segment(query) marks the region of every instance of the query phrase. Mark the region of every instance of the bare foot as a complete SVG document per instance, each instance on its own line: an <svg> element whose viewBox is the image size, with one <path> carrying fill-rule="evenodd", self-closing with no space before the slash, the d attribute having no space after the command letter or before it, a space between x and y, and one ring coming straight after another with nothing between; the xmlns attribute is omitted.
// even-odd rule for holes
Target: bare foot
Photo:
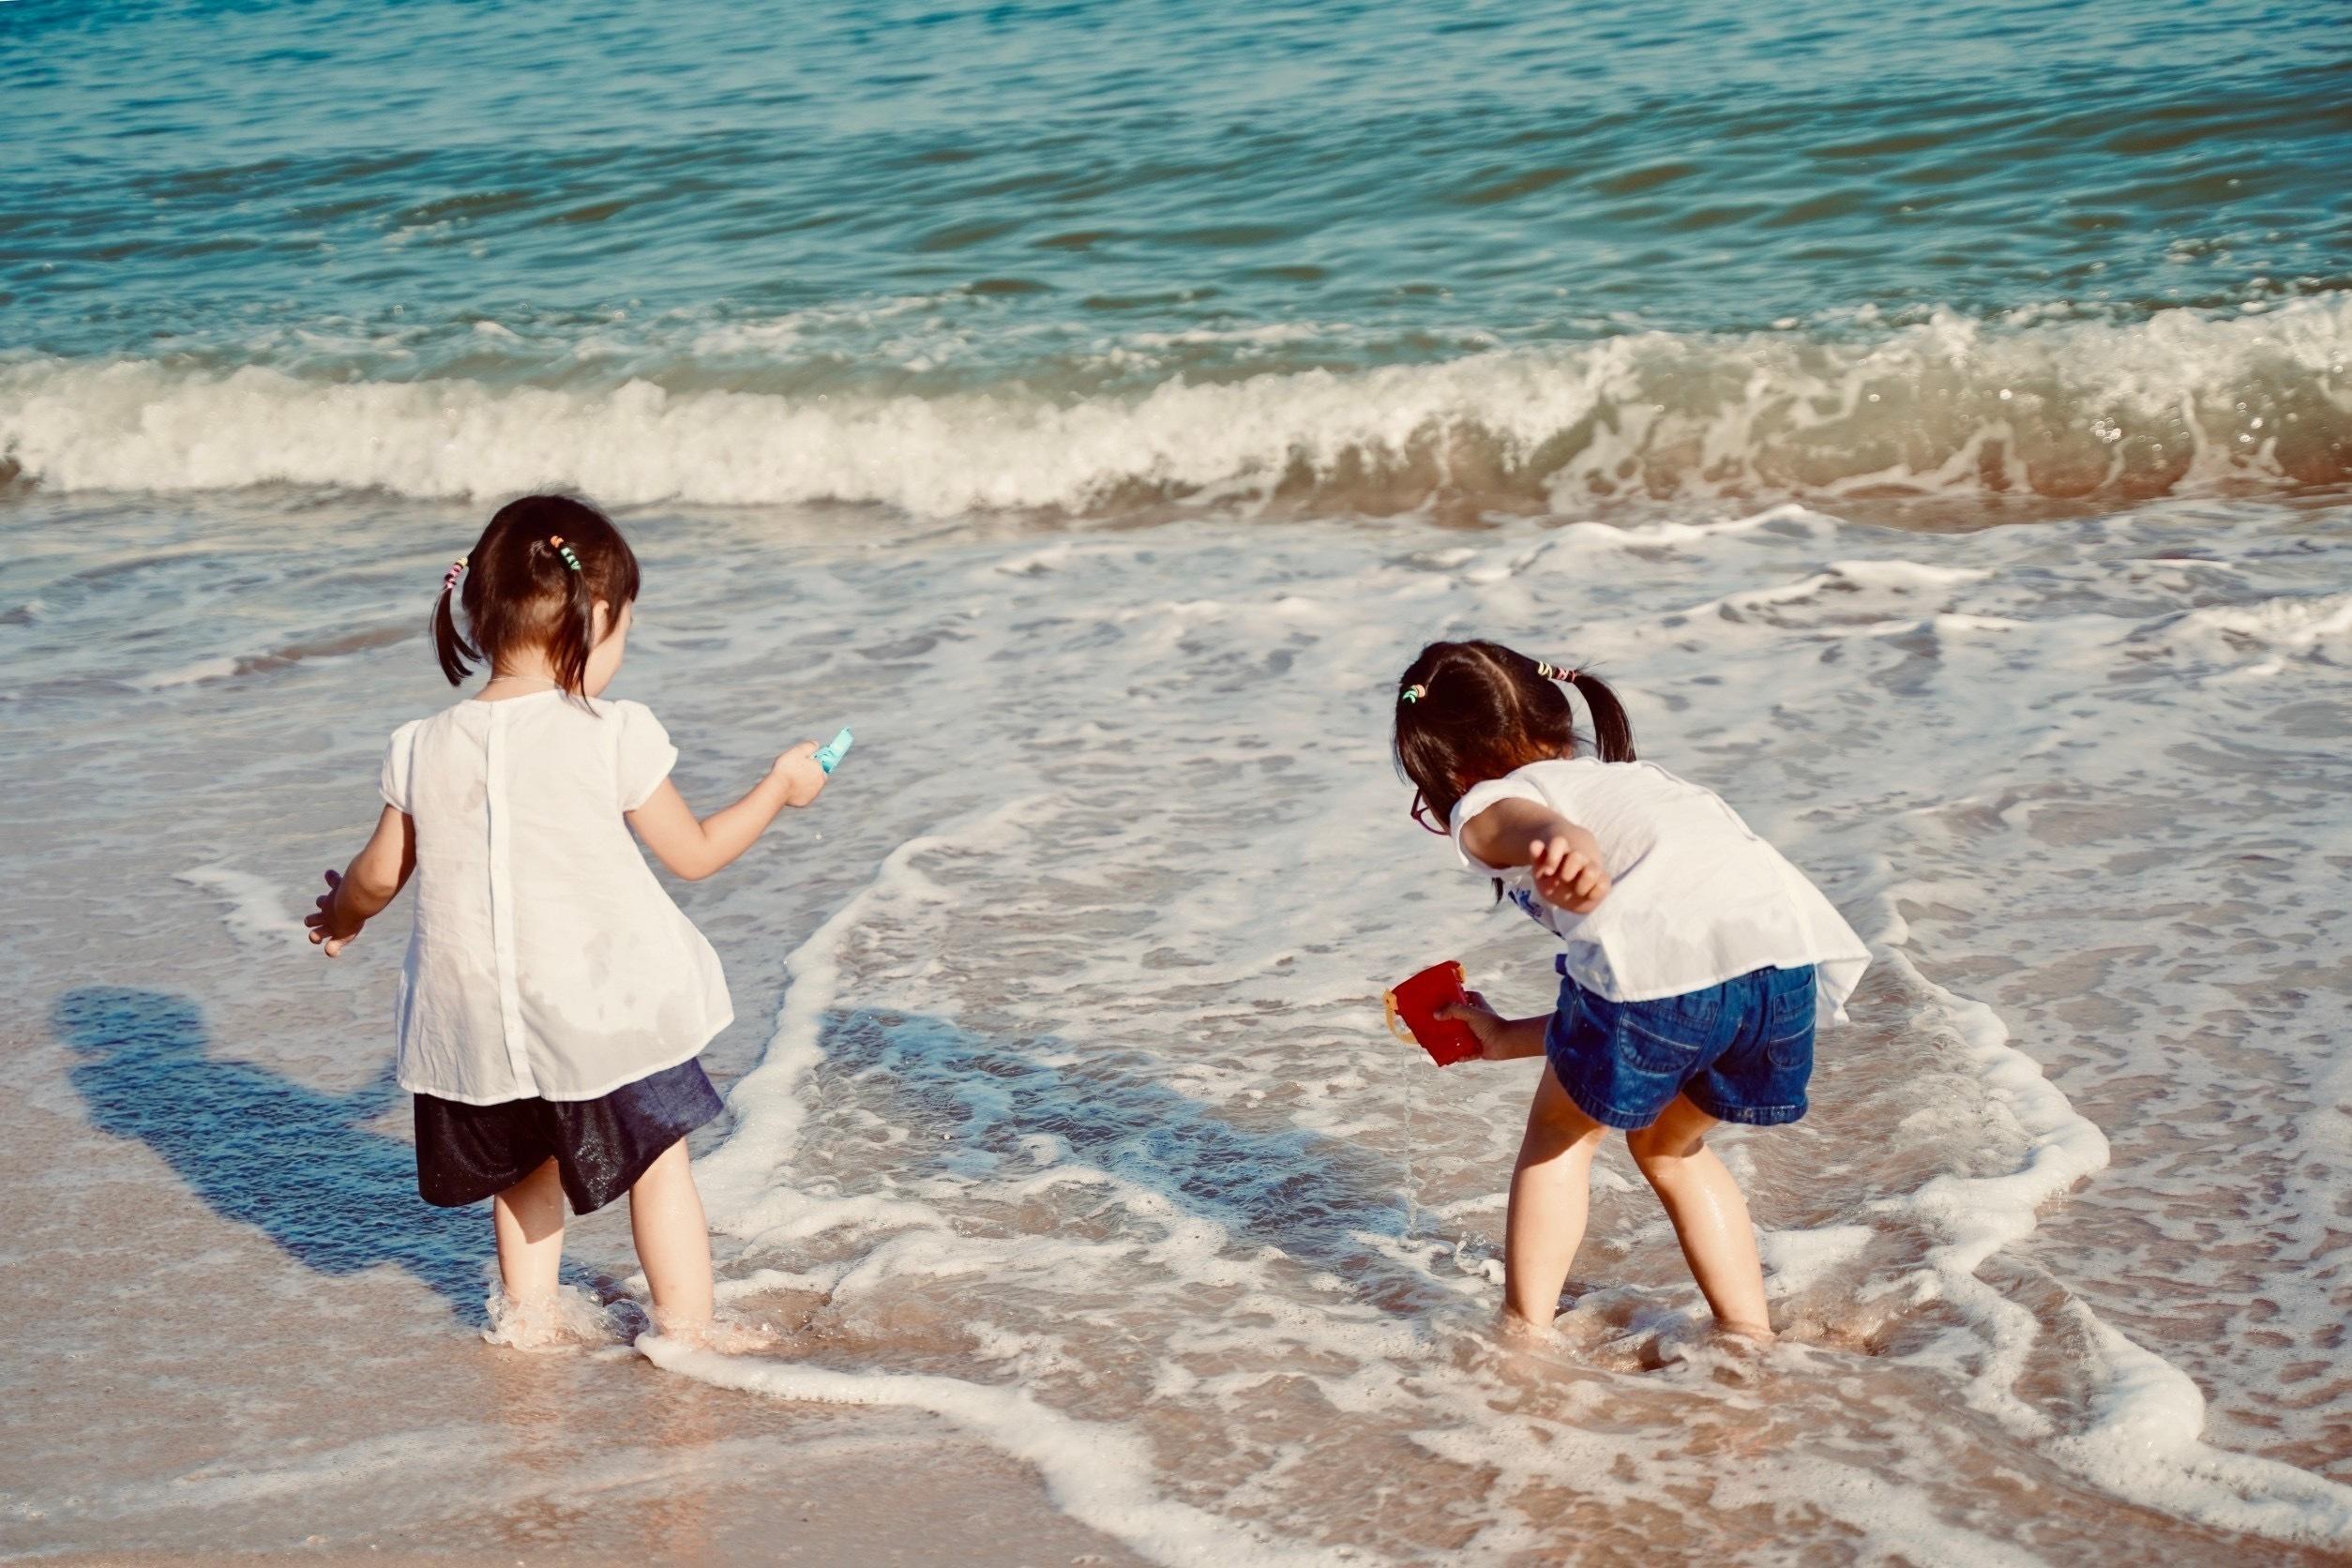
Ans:
<svg viewBox="0 0 2352 1568"><path fill-rule="evenodd" d="M613 1327L604 1309L579 1288L565 1286L550 1296L520 1302L498 1290L486 1303L489 1321L482 1332L485 1342L511 1349L539 1352L577 1349L611 1342Z"/></svg>
<svg viewBox="0 0 2352 1568"><path fill-rule="evenodd" d="M686 1348L712 1350L724 1354L742 1354L775 1349L781 1341L781 1333L766 1323L746 1320L722 1313L707 1319L679 1322L666 1319L657 1312L654 1315L655 1332L662 1338Z"/></svg>
<svg viewBox="0 0 2352 1568"><path fill-rule="evenodd" d="M1519 1349L1530 1349L1550 1346L1556 1342L1558 1336L1550 1323L1537 1324L1507 1307L1499 1312L1497 1320L1499 1335L1507 1346Z"/></svg>

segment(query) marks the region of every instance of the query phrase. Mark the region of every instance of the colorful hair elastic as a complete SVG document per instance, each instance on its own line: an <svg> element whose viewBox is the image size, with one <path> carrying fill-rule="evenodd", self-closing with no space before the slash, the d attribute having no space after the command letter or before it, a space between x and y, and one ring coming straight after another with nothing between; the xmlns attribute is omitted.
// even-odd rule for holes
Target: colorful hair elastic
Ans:
<svg viewBox="0 0 2352 1568"><path fill-rule="evenodd" d="M1399 700L1406 703L1414 703L1427 696L1427 687L1422 684L1405 687L1399 694Z"/></svg>
<svg viewBox="0 0 2352 1568"><path fill-rule="evenodd" d="M1581 671L1576 669L1563 670L1545 662L1539 661L1536 666L1537 671L1542 678L1574 685Z"/></svg>
<svg viewBox="0 0 2352 1568"><path fill-rule="evenodd" d="M548 545L558 553L571 571L579 574L582 568L580 561L576 554L565 542L561 535L549 536Z"/></svg>
<svg viewBox="0 0 2352 1568"><path fill-rule="evenodd" d="M445 595L454 589L467 566L467 557L461 556L454 561L445 575L442 591Z"/></svg>

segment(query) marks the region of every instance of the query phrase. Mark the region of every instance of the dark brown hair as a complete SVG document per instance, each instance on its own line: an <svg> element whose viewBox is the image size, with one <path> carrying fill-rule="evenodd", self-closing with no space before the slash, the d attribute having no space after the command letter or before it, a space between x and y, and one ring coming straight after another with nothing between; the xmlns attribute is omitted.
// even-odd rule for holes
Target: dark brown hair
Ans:
<svg viewBox="0 0 2352 1568"><path fill-rule="evenodd" d="M641 581L638 561L614 524L597 509L578 498L533 494L501 507L442 591L432 615L432 635L441 668L452 685L460 685L478 662L495 668L501 657L529 647L545 651L563 690L583 699L587 658L595 641L594 605L601 600L613 619L639 596ZM453 611L461 607L467 630L460 636Z"/></svg>
<svg viewBox="0 0 2352 1568"><path fill-rule="evenodd" d="M1542 760L1573 755L1579 749L1568 687L1582 694L1591 714L1595 748L1602 761L1634 761L1633 737L1623 707L1604 681L1577 670L1558 670L1494 641L1436 641L1424 648L1399 679L1394 744L1397 765L1418 791L1419 802L1440 821L1450 821L1455 806L1469 787Z"/></svg>

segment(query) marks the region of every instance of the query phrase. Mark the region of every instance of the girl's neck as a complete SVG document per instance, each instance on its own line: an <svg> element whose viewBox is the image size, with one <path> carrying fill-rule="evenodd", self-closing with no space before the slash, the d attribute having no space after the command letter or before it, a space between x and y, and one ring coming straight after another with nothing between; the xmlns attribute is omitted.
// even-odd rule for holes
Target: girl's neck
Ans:
<svg viewBox="0 0 2352 1568"><path fill-rule="evenodd" d="M559 685L550 664L543 657L533 658L525 656L500 662L474 700L485 701L497 701L557 689Z"/></svg>

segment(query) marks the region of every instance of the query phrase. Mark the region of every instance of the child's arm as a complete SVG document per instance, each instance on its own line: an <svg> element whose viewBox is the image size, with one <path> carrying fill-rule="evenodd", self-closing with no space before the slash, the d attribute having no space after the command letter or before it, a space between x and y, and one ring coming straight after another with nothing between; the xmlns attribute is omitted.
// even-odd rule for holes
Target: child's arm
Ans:
<svg viewBox="0 0 2352 1568"><path fill-rule="evenodd" d="M699 881L730 865L753 844L785 807L804 807L813 802L825 787L826 776L813 759L819 747L814 741L803 741L776 759L769 774L740 800L699 821L673 784L668 777L627 818L639 836L669 870L686 881Z"/></svg>
<svg viewBox="0 0 2352 1568"><path fill-rule="evenodd" d="M1537 893L1550 905L1578 914L1590 913L1607 897L1611 884L1597 840L1591 833L1533 800L1508 798L1496 802L1463 825L1460 846L1473 857L1490 867L1531 867Z"/></svg>
<svg viewBox="0 0 2352 1568"><path fill-rule="evenodd" d="M315 912L304 917L310 942L322 946L325 957L338 957L366 925L397 897L415 869L415 835L412 818L387 804L369 839L341 875L329 868L324 874L329 892L319 897Z"/></svg>

